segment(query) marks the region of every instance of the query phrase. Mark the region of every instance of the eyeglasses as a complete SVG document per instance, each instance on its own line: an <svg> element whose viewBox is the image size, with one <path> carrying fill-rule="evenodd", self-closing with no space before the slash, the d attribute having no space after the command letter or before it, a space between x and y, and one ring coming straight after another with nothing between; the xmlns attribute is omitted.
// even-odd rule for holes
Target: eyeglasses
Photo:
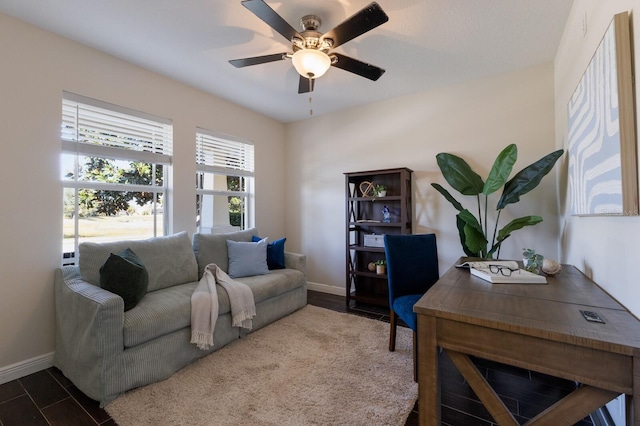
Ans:
<svg viewBox="0 0 640 426"><path fill-rule="evenodd" d="M508 277L512 275L512 272L519 271L519 269L513 269L506 266L498 265L489 265L489 269L491 273L497 274L500 273L504 276Z"/></svg>

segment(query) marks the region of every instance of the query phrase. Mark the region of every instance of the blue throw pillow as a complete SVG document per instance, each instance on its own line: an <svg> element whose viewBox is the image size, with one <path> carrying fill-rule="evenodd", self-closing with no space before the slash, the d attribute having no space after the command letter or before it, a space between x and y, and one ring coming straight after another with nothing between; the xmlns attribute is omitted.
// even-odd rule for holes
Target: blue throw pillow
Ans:
<svg viewBox="0 0 640 426"><path fill-rule="evenodd" d="M128 311L137 305L147 292L149 280L147 269L139 258L130 248L129 247L117 254L111 253L99 270L100 276L100 287L118 295L122 297L124 301L124 311Z"/></svg>
<svg viewBox="0 0 640 426"><path fill-rule="evenodd" d="M279 269L284 269L285 267L284 245L285 245L286 238L282 238L274 241L268 244L267 249L267 265L270 270ZM251 241L257 242L263 240L257 236L253 236Z"/></svg>
<svg viewBox="0 0 640 426"><path fill-rule="evenodd" d="M259 242L238 242L231 240L227 240L228 258L229 263L228 274L231 278L237 278L241 277L268 274L269 270L267 264L267 248L268 242L266 239Z"/></svg>

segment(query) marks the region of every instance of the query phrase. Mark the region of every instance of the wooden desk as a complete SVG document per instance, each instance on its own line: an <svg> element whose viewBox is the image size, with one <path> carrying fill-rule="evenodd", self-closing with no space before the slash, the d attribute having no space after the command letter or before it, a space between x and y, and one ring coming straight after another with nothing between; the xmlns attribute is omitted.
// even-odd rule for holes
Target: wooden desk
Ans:
<svg viewBox="0 0 640 426"><path fill-rule="evenodd" d="M627 395L627 425L640 426L640 322L621 305L574 267L563 264L563 271L554 277L549 277L546 285L524 284L492 284L471 275L468 270L453 267L413 306L418 318L418 343L419 409L421 425L440 425L440 402L438 368L438 347L443 348L499 425L514 425L518 423L467 356L471 355L579 382L582 386L526 424L531 425L572 425L622 393ZM607 324L589 323L582 317L580 310L596 311Z"/></svg>

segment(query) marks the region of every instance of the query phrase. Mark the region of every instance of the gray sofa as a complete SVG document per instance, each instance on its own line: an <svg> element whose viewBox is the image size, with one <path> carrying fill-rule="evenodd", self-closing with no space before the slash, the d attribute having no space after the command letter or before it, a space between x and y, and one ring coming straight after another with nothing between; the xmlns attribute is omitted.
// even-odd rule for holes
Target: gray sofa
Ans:
<svg viewBox="0 0 640 426"><path fill-rule="evenodd" d="M104 406L124 391L165 379L184 366L251 332L231 326L230 304L227 294L221 286L216 286L219 300L219 316L215 327L213 348L205 352L190 343L191 296L206 265L213 262L227 272L227 239L249 243L256 230L251 229L230 234L216 235L195 234L192 243L187 234L183 233L140 241L126 241L100 244L84 243L79 246L79 265L62 267L56 271L55 286L56 321L57 325L54 364L83 392ZM253 320L254 331L306 305L307 287L305 272L306 257L300 254L285 253L285 269L271 270L269 274L236 278L250 287L254 295L256 315ZM116 253L130 247L138 256L148 270L149 282L147 293L135 307L125 312L123 298L99 287L100 277L99 268L111 253Z"/></svg>

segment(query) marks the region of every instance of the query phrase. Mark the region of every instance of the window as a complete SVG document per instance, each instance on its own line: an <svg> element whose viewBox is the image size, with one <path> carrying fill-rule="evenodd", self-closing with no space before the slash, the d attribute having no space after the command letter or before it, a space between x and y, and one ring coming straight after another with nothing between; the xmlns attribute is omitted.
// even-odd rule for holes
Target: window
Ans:
<svg viewBox="0 0 640 426"><path fill-rule="evenodd" d="M61 137L62 143L61 170L63 186L63 219L64 227L63 250L63 264L74 264L79 243L85 241L109 241L129 239L141 239L165 234L166 218L163 207L166 200L166 185L172 153L172 126L170 120L65 92L63 93Z"/></svg>
<svg viewBox="0 0 640 426"><path fill-rule="evenodd" d="M196 221L198 232L205 233L222 233L245 229L252 226L251 203L253 191L254 167L254 144L208 130L198 128L196 135L196 208L197 214Z"/></svg>

